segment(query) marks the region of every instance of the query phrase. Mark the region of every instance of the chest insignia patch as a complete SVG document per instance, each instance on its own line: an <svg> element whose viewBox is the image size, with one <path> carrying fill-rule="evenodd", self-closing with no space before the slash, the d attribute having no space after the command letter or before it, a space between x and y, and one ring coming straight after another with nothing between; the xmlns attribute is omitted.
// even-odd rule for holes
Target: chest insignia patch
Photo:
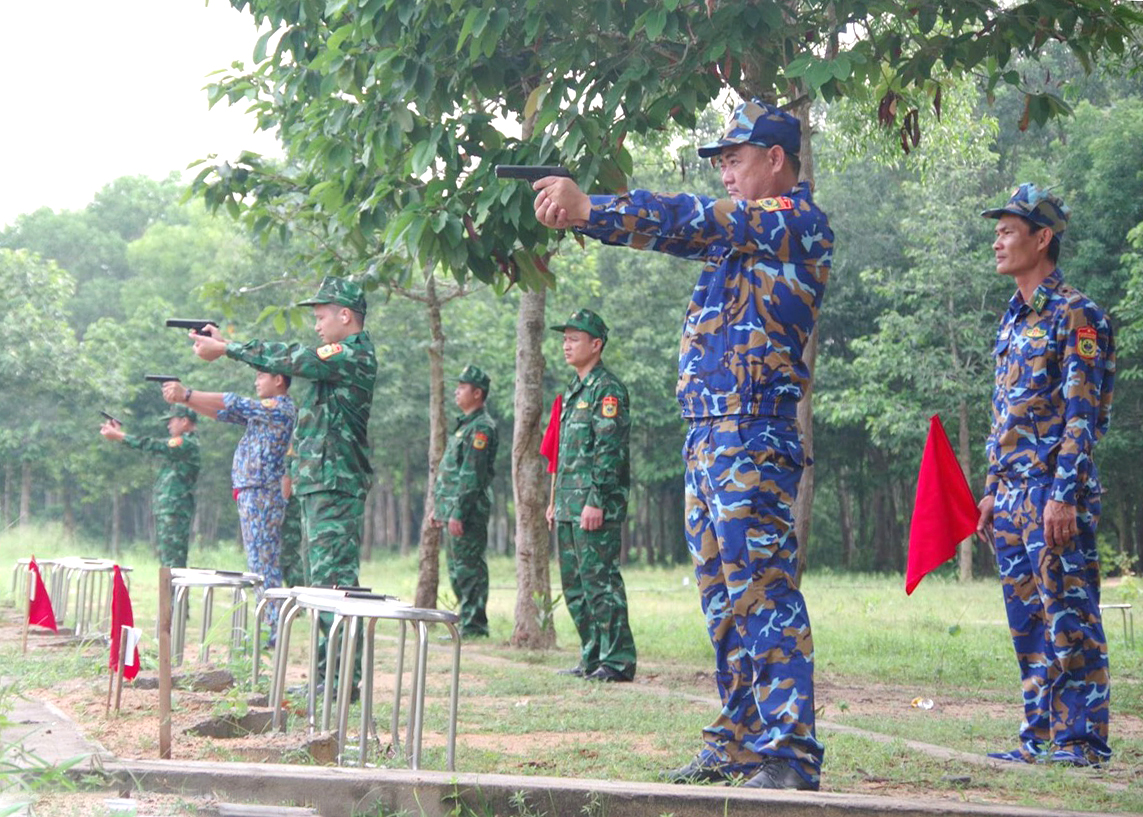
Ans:
<svg viewBox="0 0 1143 817"><path fill-rule="evenodd" d="M473 448L477 450L482 450L486 448L488 443L488 437L486 433L482 432L478 432L474 435L473 442Z"/></svg>
<svg viewBox="0 0 1143 817"><path fill-rule="evenodd" d="M183 443L183 438L180 436L176 437L173 437L168 440L168 448L175 448L180 447Z"/></svg>
<svg viewBox="0 0 1143 817"><path fill-rule="evenodd" d="M588 409L590 406L588 402L582 400L577 403L576 408L581 410L584 409Z"/></svg>
<svg viewBox="0 0 1143 817"><path fill-rule="evenodd" d="M758 206L767 212L771 212L794 209L794 203L792 199L783 196L781 197L769 197L758 200Z"/></svg>
<svg viewBox="0 0 1143 817"><path fill-rule="evenodd" d="M1027 339L1034 340L1044 339L1047 335L1047 330L1041 326L1035 326L1028 329L1024 334Z"/></svg>
<svg viewBox="0 0 1143 817"><path fill-rule="evenodd" d="M1076 329L1076 344L1077 352L1081 358L1090 361L1094 360L1098 354L1097 332L1094 326L1085 326Z"/></svg>
<svg viewBox="0 0 1143 817"><path fill-rule="evenodd" d="M618 398L614 396L605 396L602 401L602 406L601 413L604 418L613 418L617 416L619 404Z"/></svg>
<svg viewBox="0 0 1143 817"><path fill-rule="evenodd" d="M340 343L333 343L324 345L317 349L317 354L320 359L326 360L333 356L338 354L344 350Z"/></svg>

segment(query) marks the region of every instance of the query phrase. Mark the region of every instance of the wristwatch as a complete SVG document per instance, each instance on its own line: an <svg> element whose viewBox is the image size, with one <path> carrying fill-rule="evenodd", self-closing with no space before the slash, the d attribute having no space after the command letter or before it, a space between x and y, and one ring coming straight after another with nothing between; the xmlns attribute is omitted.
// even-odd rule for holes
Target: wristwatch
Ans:
<svg viewBox="0 0 1143 817"><path fill-rule="evenodd" d="M185 392L183 403L188 405L190 400L193 393L193 389L187 388Z"/></svg>

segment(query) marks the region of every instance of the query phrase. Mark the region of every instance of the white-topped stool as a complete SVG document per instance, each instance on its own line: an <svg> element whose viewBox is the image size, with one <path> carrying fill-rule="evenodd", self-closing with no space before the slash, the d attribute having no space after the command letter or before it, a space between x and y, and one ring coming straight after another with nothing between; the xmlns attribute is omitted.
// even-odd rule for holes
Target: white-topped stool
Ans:
<svg viewBox="0 0 1143 817"><path fill-rule="evenodd" d="M171 576L173 608L172 625L172 664L181 665L183 661L189 610L189 593L194 588L201 588L203 592L203 604L201 628L199 662L208 662L210 647L208 636L213 618L214 590L219 589L228 589L232 591L231 630L229 646L231 658L242 647L248 631L250 594L262 586L263 578L258 574L242 572L193 568L171 568Z"/></svg>

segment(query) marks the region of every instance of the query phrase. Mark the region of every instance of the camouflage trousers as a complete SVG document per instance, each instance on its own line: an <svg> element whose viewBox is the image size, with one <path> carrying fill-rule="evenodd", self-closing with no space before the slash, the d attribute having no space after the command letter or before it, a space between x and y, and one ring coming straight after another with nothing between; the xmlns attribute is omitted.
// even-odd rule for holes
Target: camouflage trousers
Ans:
<svg viewBox="0 0 1143 817"><path fill-rule="evenodd" d="M248 571L262 576L263 584L257 595L261 598L263 589L282 587L282 576L280 561L282 524L285 510L285 500L278 485L243 488L236 493L236 500ZM271 635L271 644L275 638L280 602L275 602L267 605L267 618Z"/></svg>
<svg viewBox="0 0 1143 817"><path fill-rule="evenodd" d="M797 421L789 417L726 417L691 423L684 446L687 538L716 662L716 683L723 706L718 718L704 730L704 740L710 752L732 773L750 775L765 758L783 758L808 781L818 781L824 748L815 735L812 637L805 601L795 582L798 548L792 511L804 462Z"/></svg>
<svg viewBox="0 0 1143 817"><path fill-rule="evenodd" d="M604 665L629 679L634 677L636 669L636 648L628 620L628 610L624 583L619 570L620 540L620 522L606 522L596 531L584 531L577 522L557 521L556 526L560 570L564 600L581 640L580 666L586 675Z"/></svg>
<svg viewBox="0 0 1143 817"><path fill-rule="evenodd" d="M458 600L462 636L488 636L489 630L486 609L489 591L489 574L485 556L487 547L489 514L477 512L465 515L463 536L454 537L445 530L444 535L446 547L448 572L452 589Z"/></svg>
<svg viewBox="0 0 1143 817"><path fill-rule="evenodd" d="M307 586L310 582L302 531L300 500L293 494L286 504L281 530L281 549L279 561L284 586L288 587Z"/></svg>
<svg viewBox="0 0 1143 817"><path fill-rule="evenodd" d="M1060 549L1046 546L1041 516L1050 494L1050 483L1007 483L1002 480L998 487L993 518L998 566L1006 610L1023 687L1024 719L1020 732L1021 746L1033 756L1059 750L1084 757L1091 762L1105 762L1111 755L1108 740L1110 687L1107 647L1099 609L1100 577L1095 535L1100 509L1100 496L1088 496L1077 504L1078 535Z"/></svg>
<svg viewBox="0 0 1143 817"><path fill-rule="evenodd" d="M360 548L363 534L364 498L335 492L318 492L300 495L303 525L308 544L308 555L312 583L316 586L358 586ZM319 618L319 673L324 682L326 663L326 648L333 614L321 614ZM353 678L355 686L360 679L361 643L359 639L356 651ZM336 684L338 667L335 662L333 678Z"/></svg>
<svg viewBox="0 0 1143 817"><path fill-rule="evenodd" d="M156 534L161 565L166 567L187 568L190 533L193 516L193 505L189 512L167 513L155 513Z"/></svg>

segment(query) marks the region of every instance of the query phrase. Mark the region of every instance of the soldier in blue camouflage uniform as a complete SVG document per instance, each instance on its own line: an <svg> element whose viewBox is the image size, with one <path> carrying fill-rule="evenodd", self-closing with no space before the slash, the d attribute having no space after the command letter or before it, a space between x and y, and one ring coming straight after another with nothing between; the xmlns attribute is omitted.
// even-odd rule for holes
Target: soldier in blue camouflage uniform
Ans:
<svg viewBox="0 0 1143 817"><path fill-rule="evenodd" d="M489 636L486 608L489 590L489 577L486 557L491 500L491 484L498 445L498 435L495 422L484 406L491 386L489 377L475 365L468 365L460 374L454 397L463 414L457 418L457 427L448 441L434 486L434 527L446 527L446 551L450 582L459 603L462 635L468 638Z"/></svg>
<svg viewBox="0 0 1143 817"><path fill-rule="evenodd" d="M236 448L232 464L232 487L238 510L248 570L263 577L262 589L282 587L281 550L281 533L286 504L281 487L286 457L296 418L296 408L288 393L290 376L260 371L255 378L256 401L233 393L217 393L191 389L176 381L162 384L164 397L169 403L181 404L220 421L242 425L245 431ZM267 619L270 629L270 645L275 641L279 602L269 605Z"/></svg>
<svg viewBox="0 0 1143 817"><path fill-rule="evenodd" d="M631 682L636 670L636 649L629 622L625 587L619 568L622 527L626 517L630 478L630 404L626 386L602 363L601 356L608 337L608 327L596 313L581 308L564 323L550 328L564 333L563 348L565 360L577 372L563 394L558 453L552 503L547 512L548 525L555 525L564 601L582 640L579 665L562 673L597 681Z"/></svg>
<svg viewBox="0 0 1143 817"><path fill-rule="evenodd" d="M994 245L997 272L1012 277L1018 287L1000 324L995 347L996 367L992 428L987 444L989 469L977 532L994 538L1005 603L1022 682L1024 711L1019 747L989 756L1015 762L1045 761L1078 766L1096 765L1108 761L1109 680L1107 647L1099 609L1100 574L1095 537L1102 493L1092 450L1109 425L1115 370L1115 347L1112 328L1103 310L1064 281L1057 264L1060 241L1070 212L1058 197L1031 184L1020 185L1005 206L981 214L998 220Z"/></svg>
<svg viewBox="0 0 1143 817"><path fill-rule="evenodd" d="M156 455L161 459L153 491L152 509L154 514L160 561L164 567L186 568L191 527L195 506L194 488L199 474L201 461L199 443L196 433L197 414L183 406L173 406L165 417L170 437L165 440L124 434L118 421L108 421L102 425L100 432L105 438L123 442L130 447Z"/></svg>
<svg viewBox="0 0 1143 817"><path fill-rule="evenodd" d="M584 196L571 179L547 178L537 182L536 216L552 228L572 227L605 243L663 252L704 263L683 323L677 392L689 429L683 453L686 466L686 532L716 659L716 681L724 708L704 734L705 746L689 764L668 774L676 782L722 782L745 776L747 787L818 789L823 746L815 737L812 640L808 613L795 579L798 559L792 510L805 460L795 411L811 380L802 353L812 334L831 263L833 236L825 215L814 204L808 184L797 184L800 126L797 118L756 100L738 106L722 139L698 149L720 168L728 199L634 190L619 196Z"/></svg>
<svg viewBox="0 0 1143 817"><path fill-rule="evenodd" d="M214 326L208 327L209 337L193 335L196 355L211 361L224 355L265 371L309 380L313 385L300 401L294 439L298 462L293 488L300 500L303 528L308 541L310 578L315 585L357 586L366 494L372 479L367 432L377 368L374 346L363 326L367 306L361 286L346 279L326 276L315 296L297 305L314 307L315 330L324 344L316 348L299 344L253 340L246 343L227 342ZM318 667L324 677L326 639L332 617L322 616ZM355 684L360 675L360 649L353 676Z"/></svg>

